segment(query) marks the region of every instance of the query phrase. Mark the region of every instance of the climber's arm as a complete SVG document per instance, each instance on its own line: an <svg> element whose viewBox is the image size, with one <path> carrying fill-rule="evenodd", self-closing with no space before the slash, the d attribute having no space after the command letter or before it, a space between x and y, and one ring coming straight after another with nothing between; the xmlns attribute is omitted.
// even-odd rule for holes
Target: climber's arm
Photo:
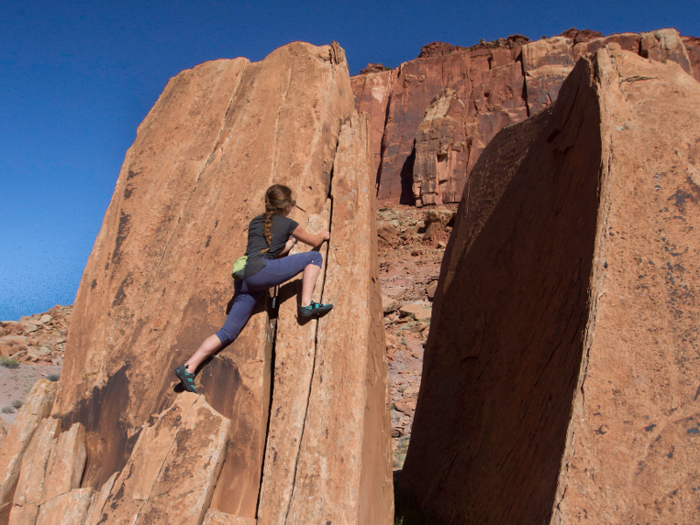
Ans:
<svg viewBox="0 0 700 525"><path fill-rule="evenodd" d="M292 233L293 237L298 240L310 246L315 247L320 245L324 240L329 240L330 236L330 232L321 232L317 234L312 234L304 230L301 226L297 226L297 227Z"/></svg>

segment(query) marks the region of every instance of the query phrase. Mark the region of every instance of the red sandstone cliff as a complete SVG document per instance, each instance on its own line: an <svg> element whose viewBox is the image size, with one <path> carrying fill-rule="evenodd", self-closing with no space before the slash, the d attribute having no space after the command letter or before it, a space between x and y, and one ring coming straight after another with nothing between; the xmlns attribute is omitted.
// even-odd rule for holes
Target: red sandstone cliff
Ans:
<svg viewBox="0 0 700 525"><path fill-rule="evenodd" d="M700 85L680 65L647 60L613 42L581 59L563 84L556 103L527 120L500 132L485 150L469 178L441 268L411 440L399 486L405 505L415 507L433 523L696 523L700 521L697 463L699 443L697 326L700 321L697 268L700 233L693 226L700 216Z"/></svg>
<svg viewBox="0 0 700 525"><path fill-rule="evenodd" d="M554 102L563 82L579 58L613 42L648 59L664 62L672 61L700 81L700 47L696 38L680 37L676 30L666 29L643 34L625 33L604 37L598 32L570 29L559 36L531 42L521 34L466 48L438 42L425 46L418 58L404 63L393 71L370 70L351 79L357 110L370 113L377 174L379 204L415 204L419 206L460 201L465 183L483 149L499 130L533 115ZM451 89L464 108L452 127L457 139L448 146L443 139L438 148L426 129L432 125L426 114L435 97L445 89ZM418 159L421 150L424 157Z"/></svg>

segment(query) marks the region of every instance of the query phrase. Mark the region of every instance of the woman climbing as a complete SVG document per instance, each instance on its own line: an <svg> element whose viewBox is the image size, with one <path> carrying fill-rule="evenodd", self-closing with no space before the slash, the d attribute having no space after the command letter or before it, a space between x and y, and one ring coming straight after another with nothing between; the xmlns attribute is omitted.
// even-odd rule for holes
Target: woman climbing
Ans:
<svg viewBox="0 0 700 525"><path fill-rule="evenodd" d="M230 344L238 335L248 320L257 301L268 288L281 284L303 271L302 290L298 312L300 318L306 319L331 310L332 304L320 304L312 301L312 295L322 264L322 255L316 250L280 258L291 250L297 240L314 247L329 239L330 232L315 234L308 233L296 222L287 217L295 204L291 189L282 185L273 185L265 193L265 213L251 220L248 231L247 260L243 279L234 283L235 293L231 309L223 327L205 340L185 364L175 369L175 373L187 391L196 393L194 382L195 373L202 362L223 346Z"/></svg>

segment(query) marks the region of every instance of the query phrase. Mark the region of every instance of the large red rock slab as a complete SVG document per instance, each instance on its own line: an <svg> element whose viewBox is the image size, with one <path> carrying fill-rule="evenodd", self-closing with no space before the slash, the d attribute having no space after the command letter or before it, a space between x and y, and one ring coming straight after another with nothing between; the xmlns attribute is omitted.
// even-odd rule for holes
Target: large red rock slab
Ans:
<svg viewBox="0 0 700 525"><path fill-rule="evenodd" d="M115 192L84 274L76 300L61 389L54 411L68 425L79 420L87 428L88 454L85 483L98 489L114 471L122 470L145 422L173 402L177 394L172 370L224 323L226 304L234 292L229 265L245 251L247 224L263 210L264 191L273 183L289 184L295 191L297 204L309 214L320 214L327 198L340 123L353 112L353 97L343 51L338 45L318 47L298 42L276 50L258 64L242 59L206 63L173 78L143 123L122 168ZM205 366L196 383L214 409L232 421L225 463L212 500L214 508L235 515L255 518L269 410L274 321L269 318L270 300L262 299L240 337Z"/></svg>
<svg viewBox="0 0 700 525"><path fill-rule="evenodd" d="M60 421L54 418L45 418L40 423L23 457L21 469L13 501L13 506L9 518L9 525L33 525L36 521L42 500L46 475L46 468L52 451L56 444L56 437L60 431Z"/></svg>
<svg viewBox="0 0 700 525"><path fill-rule="evenodd" d="M372 130L372 140L374 164L374 170L377 175L381 165L382 151L382 140L384 133L389 97L398 72L394 70L380 70L382 71L358 75L351 78L352 89L355 97L355 106L358 114L369 113Z"/></svg>
<svg viewBox="0 0 700 525"><path fill-rule="evenodd" d="M49 415L56 391L56 383L41 379L36 382L29 393L18 413L0 449L0 524L7 523L9 516L16 486L19 476L24 453L30 443L35 432L39 426L42 419Z"/></svg>
<svg viewBox="0 0 700 525"><path fill-rule="evenodd" d="M322 301L334 303L334 311L319 320L311 390L295 474L293 490L285 524L305 523L393 524L393 503L390 432L389 396L377 258L376 231L376 210L371 172L370 124L367 118L354 116L341 129L331 191L333 202L331 221L331 236ZM350 294L347 283L354 283ZM356 245L370 248L358 250Z"/></svg>
<svg viewBox="0 0 700 525"><path fill-rule="evenodd" d="M400 481L402 500L438 523L571 523L587 519L594 523L691 523L698 520L697 470L693 460L698 454L697 355L694 334L700 314L691 268L696 267L700 235L687 226L697 220L700 143L700 86L677 65L649 61L611 44L590 57L583 57L562 87L555 105L528 121L501 132L487 148L470 179L441 269L410 446Z"/></svg>
<svg viewBox="0 0 700 525"><path fill-rule="evenodd" d="M297 317L298 299L301 292L301 277L279 287L277 299L279 303L275 339L275 360L273 374L274 383L266 445L264 467L257 514L259 525L285 523L292 495L300 445L303 436L311 391L311 384L316 356L317 318L300 324ZM329 231L331 203L329 198L321 214L297 219L310 233ZM324 258L322 272L314 291L314 300L321 303L328 260L327 254L328 244L324 243L319 249ZM292 252L309 251L308 247L298 243Z"/></svg>
<svg viewBox="0 0 700 525"><path fill-rule="evenodd" d="M694 339L700 312L693 298L698 291L694 274L685 269L696 267L700 235L687 225L697 222L700 212L695 196L699 187L700 132L696 123L700 115L700 85L674 64L664 66L611 50L597 54L597 64L607 89L600 89L603 107L614 108L603 122L602 133L605 155L595 259L591 280L589 319L584 341L585 357L578 377L552 523L569 523L585 511L592 521L613 523L644 522L696 522L700 517L700 496L695 489L699 480L695 460L700 449L697 440L697 355ZM651 148L647 138L654 137Z"/></svg>
<svg viewBox="0 0 700 525"><path fill-rule="evenodd" d="M224 457L231 422L213 410L203 397L184 392L170 408L159 415L153 423L142 431L127 464L115 482L103 508L99 524L201 523L211 500Z"/></svg>

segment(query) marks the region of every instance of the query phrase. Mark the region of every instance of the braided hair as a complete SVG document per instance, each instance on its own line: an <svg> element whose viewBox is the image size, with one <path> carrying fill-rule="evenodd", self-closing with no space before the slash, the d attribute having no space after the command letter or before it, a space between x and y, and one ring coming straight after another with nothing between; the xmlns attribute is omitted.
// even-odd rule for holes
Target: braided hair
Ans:
<svg viewBox="0 0 700 525"><path fill-rule="evenodd" d="M292 193L292 191L289 187L279 184L275 184L267 189L265 196L265 211L263 223L263 233L269 247L261 251L262 254L269 250L271 244L272 226L272 216L279 214L284 214L288 206L295 204Z"/></svg>

